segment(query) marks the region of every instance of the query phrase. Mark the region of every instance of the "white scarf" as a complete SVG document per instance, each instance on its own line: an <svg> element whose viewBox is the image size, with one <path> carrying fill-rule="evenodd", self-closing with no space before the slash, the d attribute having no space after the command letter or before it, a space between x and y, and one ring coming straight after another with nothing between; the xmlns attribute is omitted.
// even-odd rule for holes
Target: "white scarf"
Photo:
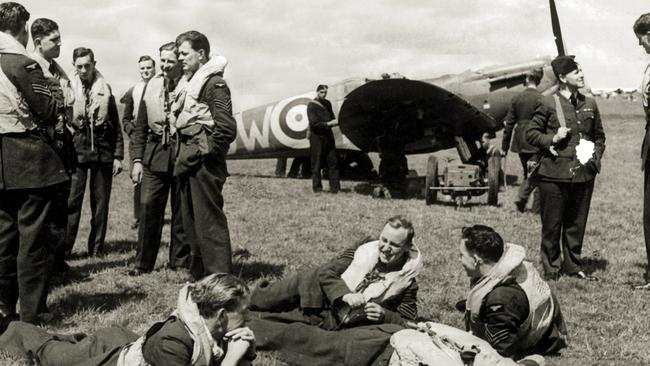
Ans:
<svg viewBox="0 0 650 366"><path fill-rule="evenodd" d="M24 46L17 40L12 36L4 32L0 32L0 53L7 53L23 55L31 58Z"/></svg>
<svg viewBox="0 0 650 366"><path fill-rule="evenodd" d="M211 76L224 71L228 61L222 56L212 56L208 62L200 67L192 76L189 80L184 76L185 81L182 88L176 88L179 90L175 101L172 105L173 116L176 116L174 123L175 127L179 129L198 123L212 127L214 123L209 106L198 101L199 95L204 85Z"/></svg>
<svg viewBox="0 0 650 366"><path fill-rule="evenodd" d="M180 290L177 305L177 309L170 315L181 320L193 341L193 349L191 363L192 366L209 366L214 358L219 359L224 356L224 352L214 340L204 320L199 313L198 307L191 298L189 290L190 284L187 284ZM124 347L120 353L117 364L117 366L150 366L145 361L142 352L142 347L145 341L145 335L134 342Z"/></svg>
<svg viewBox="0 0 650 366"><path fill-rule="evenodd" d="M95 77L89 94L91 99L86 111L86 97L83 84L79 76L76 72L72 83L73 90L75 94L75 98L73 106L73 117L72 124L79 128L86 122L86 116L93 122L95 126L100 126L108 119L108 107L111 94L111 89L100 72L96 68L95 73Z"/></svg>
<svg viewBox="0 0 650 366"><path fill-rule="evenodd" d="M402 293L413 281L423 268L422 255L417 247L414 243L411 250L408 254L409 257L401 270L386 273L383 280L371 284L362 292L367 301L374 301L379 303ZM365 276L373 270L379 260L379 241L373 241L364 244L358 247L354 254L354 258L349 266L343 273L341 277L350 290L354 292L358 285L364 280Z"/></svg>

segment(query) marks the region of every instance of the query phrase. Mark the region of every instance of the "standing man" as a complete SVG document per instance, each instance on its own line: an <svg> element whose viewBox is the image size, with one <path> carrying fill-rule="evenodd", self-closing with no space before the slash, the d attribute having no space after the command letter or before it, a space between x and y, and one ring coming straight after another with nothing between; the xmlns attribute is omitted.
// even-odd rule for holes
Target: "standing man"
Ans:
<svg viewBox="0 0 650 366"><path fill-rule="evenodd" d="M170 124L171 105L177 88L182 88L179 83L182 79L182 66L178 61L178 48L173 41L160 47L160 65L162 73L156 75L147 83L139 106L131 143L131 148L133 165L131 177L136 185L142 187L141 196L140 226L138 232L138 250L136 255L135 266L128 275L136 276L153 270L160 245L167 199L171 191L171 207L172 211L170 249L168 267L173 270L185 268L189 259L190 249L185 239L181 215L180 190L177 178L173 176L173 165L177 143L176 128Z"/></svg>
<svg viewBox="0 0 650 366"><path fill-rule="evenodd" d="M135 128L135 122L137 115L138 108L146 83L155 75L155 62L149 55L144 55L139 58L138 63L139 71L142 78L124 94L120 101L124 106L122 121L123 121L123 128L129 139L129 151L131 159L133 158L133 132ZM141 188L139 184L134 184L133 199L133 221L131 225L132 230L138 228L140 212L140 194Z"/></svg>
<svg viewBox="0 0 650 366"><path fill-rule="evenodd" d="M332 128L338 125L330 102L326 99L328 86L320 84L316 90L317 94L316 98L309 103L307 107L307 111L309 122L309 135L312 173L312 188L314 193L322 192L321 172L323 160L327 160L328 174L330 185L330 193L338 193L340 187L338 166L336 148Z"/></svg>
<svg viewBox="0 0 650 366"><path fill-rule="evenodd" d="M58 116L58 128L56 129L61 135L59 152L68 173L71 175L77 160L67 123L72 114L72 105L74 101L74 95L69 78L63 70L55 60L60 55L61 37L57 23L49 19L41 18L34 20L31 26L31 34L35 48L29 57L38 62L51 89L60 90L63 99L59 101L60 105ZM67 203L70 192L70 184L61 186L61 190L56 195L57 200L55 205L57 210L56 218L57 242L53 255L53 269L55 273L67 273L70 269L65 260L68 254L68 249L65 243L65 232L67 228Z"/></svg>
<svg viewBox="0 0 650 366"><path fill-rule="evenodd" d="M39 323L47 311L46 304L48 277L48 256L53 250L49 245L58 241L50 229L55 226L56 198L61 189L70 183L64 162L53 147L52 133L57 122L57 111L63 106L56 101L62 99L60 93L55 97L38 63L30 58L25 48L28 41L27 22L31 14L21 5L14 2L0 3L0 80L0 136L0 321L15 316L17 300L20 300L20 319L25 322Z"/></svg>
<svg viewBox="0 0 650 366"><path fill-rule="evenodd" d="M519 188L517 200L515 202L516 207L519 212L524 212L526 206L530 195L535 189L537 185L537 181L529 175L528 167L528 163L538 152L537 148L527 143L525 134L530 120L535 110L535 107L542 96L537 88L543 76L543 69L536 69L527 73L525 77L525 89L521 93L514 97L505 119L504 124L504 133L502 141L502 150L505 156L510 148L512 152L518 152L523 172L523 182ZM532 211L536 213L539 212L539 193L538 189L534 194ZM514 139L511 143L514 128Z"/></svg>
<svg viewBox="0 0 650 366"><path fill-rule="evenodd" d="M583 95L579 91L585 84L582 69L574 60L573 56L559 56L550 63L559 83L559 89L555 94L543 98L537 105L526 136L528 143L539 148L541 156L538 169L541 204L542 233L541 248L541 259L546 279L555 280L562 274L585 280L598 280L593 276L585 274L581 266L581 255L584 236L596 174L600 172L601 158L605 148L605 136L598 108L594 100Z"/></svg>
<svg viewBox="0 0 650 366"><path fill-rule="evenodd" d="M71 124L75 131L73 138L78 160L77 168L72 178L71 192L68 204L69 213L66 243L71 250L74 245L78 230L86 183L89 177L89 184L91 211L90 232L87 245L89 255L94 256L103 254L108 217L108 210L113 176L122 172L123 140L116 103L110 87L101 74L95 67L94 53L91 49L80 47L73 50L73 63L75 67L75 75L72 84L75 95Z"/></svg>
<svg viewBox="0 0 650 366"><path fill-rule="evenodd" d="M226 215L223 211L222 189L228 175L226 163L226 155L230 145L236 137L236 122L232 114L230 91L222 76L227 62L222 56L210 56L210 47L208 39L202 34L196 31L189 31L179 35L175 40L179 50L179 57L187 82L183 91L180 91L172 108L179 140L179 149L174 168L174 174L180 181L183 229L192 248L190 272L197 279L213 273L221 272L230 273L232 269L231 247Z"/></svg>
<svg viewBox="0 0 650 366"><path fill-rule="evenodd" d="M644 73L642 88L642 101L646 119L646 129L641 150L641 155L642 163L641 168L644 172L644 198L643 221L645 244L649 267L650 265L650 160L649 156L650 146L650 107L649 103L650 93L650 65L648 65ZM644 48L646 53L650 55L650 12L640 16L633 25L633 29L638 41L639 45ZM635 289L650 290L650 269L648 267L644 276L645 284L635 287Z"/></svg>

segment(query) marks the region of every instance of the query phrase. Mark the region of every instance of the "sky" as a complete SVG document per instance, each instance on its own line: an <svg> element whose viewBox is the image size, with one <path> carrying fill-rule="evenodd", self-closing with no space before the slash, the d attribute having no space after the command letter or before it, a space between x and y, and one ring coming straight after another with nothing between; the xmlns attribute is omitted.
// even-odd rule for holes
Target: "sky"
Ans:
<svg viewBox="0 0 650 366"><path fill-rule="evenodd" d="M229 60L225 78L232 91L234 111L242 110L315 89L316 84L331 84L350 77L376 77L385 72L397 72L412 79L423 79L539 57L556 55L547 0L370 0L366 1L250 0L45 0L20 1L31 14L30 22L39 17L50 18L59 24L63 42L59 63L72 73L72 50L78 46L90 47L95 53L98 67L119 97L138 80L137 59L146 53L157 59L159 46L188 30L199 30L208 37L213 53L221 54ZM631 27L639 15L650 11L650 3L642 0L555 0L567 49L583 67L587 83L594 88L634 88L640 85L643 72L650 59L639 45Z"/></svg>

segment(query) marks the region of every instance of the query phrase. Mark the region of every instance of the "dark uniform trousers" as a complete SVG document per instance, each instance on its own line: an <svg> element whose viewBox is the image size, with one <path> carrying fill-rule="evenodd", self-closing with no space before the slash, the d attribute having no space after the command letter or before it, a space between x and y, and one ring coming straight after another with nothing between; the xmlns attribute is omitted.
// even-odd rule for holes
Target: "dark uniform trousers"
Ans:
<svg viewBox="0 0 650 366"><path fill-rule="evenodd" d="M309 137L310 143L310 148L312 175L312 188L314 192L322 191L321 170L323 167L323 162L327 162L328 171L328 175L330 186L330 190L333 194L340 190L340 185L337 152L336 153L334 138L330 136L322 136L312 132Z"/></svg>
<svg viewBox="0 0 650 366"><path fill-rule="evenodd" d="M60 242L60 232L61 226L56 223L57 212L57 203L55 198L61 190L61 184L45 188L0 190L0 306L10 312L15 312L17 300L20 300L20 312L21 320L32 323L38 322L37 314L46 311L47 284L49 261L50 257L55 251L54 245Z"/></svg>
<svg viewBox="0 0 650 366"><path fill-rule="evenodd" d="M200 157L200 161L188 171L178 175L181 194L181 215L186 237L191 247L190 271L194 278L198 279L213 273L232 273L231 245L227 220L223 207L224 203L222 193L226 175L224 162L219 161L208 154ZM179 145L179 156L191 154L195 147L182 141Z"/></svg>
<svg viewBox="0 0 650 366"><path fill-rule="evenodd" d="M519 188L517 200L520 202L527 202L530 196L534 192L533 199L532 212L538 212L540 205L539 191L535 191L538 185L539 181L538 176L534 174L529 174L528 169L528 161L534 157L537 153L519 153L519 158L522 166L523 176L524 180Z"/></svg>
<svg viewBox="0 0 650 366"><path fill-rule="evenodd" d="M187 267L190 251L183 228L180 194L180 186L177 178L172 175L171 171L164 173L154 172L144 166L141 187L141 194L138 239L139 246L135 266L145 271L151 271L154 267L161 241L162 231L164 223L164 215L167 199L171 191L171 235L169 255L169 266L173 268Z"/></svg>
<svg viewBox="0 0 650 366"><path fill-rule="evenodd" d="M565 274L574 274L581 271L581 252L594 184L594 180L581 183L562 182L541 180L539 184L541 199L542 236L541 246L542 256L542 264L546 275L558 274L561 268Z"/></svg>
<svg viewBox="0 0 650 366"><path fill-rule="evenodd" d="M68 228L66 234L66 239L67 251L71 252L74 246L78 231L82 207L86 187L86 183L89 179L89 189L91 213L90 230L87 246L89 255L101 253L104 249L104 244L107 228L109 203L112 185L112 172L113 164L112 163L91 162L93 163L79 163L75 172L72 177L70 197L68 203Z"/></svg>
<svg viewBox="0 0 650 366"><path fill-rule="evenodd" d="M642 150L641 155L644 173L644 193L643 197L644 201L643 208L643 228L646 250L648 267L645 274L647 279L650 280L650 159L648 156L648 151L650 148L648 145L650 142L650 112L646 112L646 127L644 139L642 145Z"/></svg>
<svg viewBox="0 0 650 366"><path fill-rule="evenodd" d="M91 335L79 334L66 335L49 333L42 328L21 322L12 322L5 333L0 336L0 350L15 357L36 359L36 364L46 366L103 366L116 365L122 347L138 339L138 335L125 328L119 327L101 328Z"/></svg>

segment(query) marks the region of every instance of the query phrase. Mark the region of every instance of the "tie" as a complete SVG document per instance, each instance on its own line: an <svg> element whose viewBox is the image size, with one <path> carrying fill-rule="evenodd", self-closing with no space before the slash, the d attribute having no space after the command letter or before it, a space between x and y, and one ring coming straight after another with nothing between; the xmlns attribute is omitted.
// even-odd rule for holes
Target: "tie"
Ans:
<svg viewBox="0 0 650 366"><path fill-rule="evenodd" d="M570 98L570 102L574 107L575 109L577 106L577 99L575 95L572 95Z"/></svg>

